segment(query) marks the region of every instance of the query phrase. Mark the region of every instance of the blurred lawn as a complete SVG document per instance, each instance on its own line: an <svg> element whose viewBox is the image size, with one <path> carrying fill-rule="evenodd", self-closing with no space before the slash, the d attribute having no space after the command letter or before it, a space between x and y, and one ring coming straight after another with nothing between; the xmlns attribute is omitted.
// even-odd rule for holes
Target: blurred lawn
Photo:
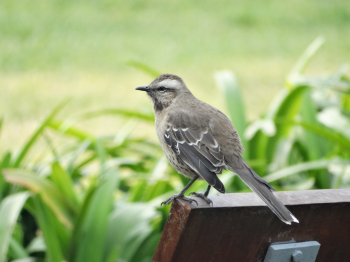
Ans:
<svg viewBox="0 0 350 262"><path fill-rule="evenodd" d="M144 94L134 93L134 87L150 83L152 79L127 65L130 60L140 61L162 72L178 74L183 77L196 96L225 111L223 100L217 93L212 74L217 70L230 69L237 74L248 109L249 118L253 119L262 112L283 83L283 79L307 45L319 35L324 35L326 43L322 50L312 62L309 73L334 71L342 62L350 62L350 5L348 0L276 1L211 1L207 0L197 1L180 0L171 2L158 0L150 1L68 1L2 0L0 5L0 112L5 118L5 127L2 134L1 151L9 147L17 148L26 136L49 111L65 97L73 98L63 114L70 116L83 111L104 107L149 108L149 102ZM84 124L93 132L110 134L117 131L122 121L114 118L105 118Z"/></svg>

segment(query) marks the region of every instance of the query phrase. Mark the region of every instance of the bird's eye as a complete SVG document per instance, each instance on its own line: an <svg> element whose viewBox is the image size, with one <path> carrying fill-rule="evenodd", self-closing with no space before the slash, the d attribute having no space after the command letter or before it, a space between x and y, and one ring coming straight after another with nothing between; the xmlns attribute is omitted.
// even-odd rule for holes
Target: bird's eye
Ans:
<svg viewBox="0 0 350 262"><path fill-rule="evenodd" d="M158 87L158 90L162 92L163 92L167 89L165 88L167 87L162 86Z"/></svg>

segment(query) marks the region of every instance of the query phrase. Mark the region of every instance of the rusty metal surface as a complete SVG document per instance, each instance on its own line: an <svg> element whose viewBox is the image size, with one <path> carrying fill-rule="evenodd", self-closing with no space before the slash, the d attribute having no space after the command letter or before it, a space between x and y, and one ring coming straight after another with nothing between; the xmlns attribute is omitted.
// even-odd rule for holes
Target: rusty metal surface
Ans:
<svg viewBox="0 0 350 262"><path fill-rule="evenodd" d="M199 206L195 206L176 200L171 209L170 215L157 249L153 258L153 262L229 262L239 262L262 261L270 244L277 242L293 241L297 242L315 240L321 244L321 248L317 257L317 262L343 262L350 261L350 190L327 190L288 192L280 192L275 195L281 200L299 220L300 224L287 225L283 223L252 193L240 194L230 194L215 196L210 196L214 203L214 207L210 207L198 199Z"/></svg>
<svg viewBox="0 0 350 262"><path fill-rule="evenodd" d="M158 245L154 256L152 261L171 261L173 255L176 251L177 244L178 244L185 227L189 213L191 212L191 208L184 204L179 201L175 201L172 206L170 211L168 220L164 228L160 241L161 245Z"/></svg>

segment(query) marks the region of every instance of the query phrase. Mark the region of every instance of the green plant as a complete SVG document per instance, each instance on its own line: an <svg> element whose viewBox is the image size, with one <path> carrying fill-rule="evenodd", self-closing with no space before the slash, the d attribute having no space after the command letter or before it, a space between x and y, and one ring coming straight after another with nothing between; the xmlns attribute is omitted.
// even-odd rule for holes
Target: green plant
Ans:
<svg viewBox="0 0 350 262"><path fill-rule="evenodd" d="M350 151L349 152L350 138L349 133L350 121L349 114L350 82L346 75L348 66L344 66L332 75L325 77L311 77L304 75L304 71L309 61L323 43L323 39L319 37L312 43L299 59L286 81L286 87L278 93L265 114L259 119L247 125L244 115L244 108L241 102L242 98L237 90L237 85L231 72L220 72L216 74L217 81L224 91L228 104L234 104L235 108L228 107L231 118L236 120L238 130L241 134L242 142L246 145L247 151L245 156L250 164L269 182L279 189L290 189L337 188L341 186L348 187L349 183L343 179L349 167ZM232 186L237 189L237 184Z"/></svg>
<svg viewBox="0 0 350 262"><path fill-rule="evenodd" d="M98 138L72 125L75 120L61 121L54 119L64 103L53 110L33 134L17 156L7 153L1 162L1 187L2 199L0 210L2 215L0 238L3 240L0 247L0 262L9 259L28 259L41 261L148 261L153 254L167 216L164 208L158 210L158 200L154 204L151 200L172 190L170 183L155 181L152 177L164 171L164 159L158 163L159 147L144 139L129 138L130 128L126 127L115 137ZM31 165L31 151L40 139L46 142L53 156L51 160L40 159L35 165ZM54 130L68 140L73 136L75 143L58 148L47 134L49 128ZM140 192L141 186L131 186L139 183L142 179L122 175L126 170L138 173L149 174L149 182L142 184L142 188L149 193L146 199L136 191ZM139 113L114 110L102 114L113 113L149 121L153 118ZM23 217L24 210L29 211L29 215L36 222L29 232L25 232L26 221L16 222L18 216ZM31 235L30 243L24 244L24 234ZM92 114L84 114L82 118L95 117L99 112ZM37 228L42 233L36 234ZM148 181L145 177L141 181Z"/></svg>
<svg viewBox="0 0 350 262"><path fill-rule="evenodd" d="M159 145L146 138L136 138L130 135L140 121L153 124L153 115L124 109L104 109L88 112L63 120L57 116L66 102L56 107L29 138L18 154L6 152L0 161L0 261L47 261L56 262L65 261L76 262L121 261L137 262L150 261L168 216L169 207L159 207L160 202L181 189L188 180L170 169ZM350 145L350 81L346 75L346 67L342 67L335 73L326 77L308 77L303 72L307 63L324 41L319 38L303 54L287 79L286 85L275 98L267 112L254 122L248 123L245 113L245 108L238 84L233 74L227 71L215 73L215 78L226 100L229 114L241 137L246 150L244 156L252 167L278 190L300 190L304 189L349 187ZM79 127L79 122L107 115L130 119L115 136L98 137ZM229 193L250 190L235 176L228 172L220 176ZM131 65L153 76L159 73L144 64L133 61ZM205 183L197 182L191 189L198 191L206 189ZM0 119L0 130L5 127Z"/></svg>

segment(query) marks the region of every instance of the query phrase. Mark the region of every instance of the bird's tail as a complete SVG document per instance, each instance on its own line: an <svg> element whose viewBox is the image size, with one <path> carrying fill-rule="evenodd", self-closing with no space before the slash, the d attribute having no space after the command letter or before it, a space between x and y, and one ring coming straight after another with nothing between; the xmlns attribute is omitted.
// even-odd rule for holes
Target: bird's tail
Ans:
<svg viewBox="0 0 350 262"><path fill-rule="evenodd" d="M295 216L289 211L273 193L276 190L272 187L251 169L247 163L242 159L244 165L240 168L233 168L229 167L230 170L238 175L242 181L264 201L267 205L277 216L280 220L287 224L291 225L291 222L299 223Z"/></svg>

